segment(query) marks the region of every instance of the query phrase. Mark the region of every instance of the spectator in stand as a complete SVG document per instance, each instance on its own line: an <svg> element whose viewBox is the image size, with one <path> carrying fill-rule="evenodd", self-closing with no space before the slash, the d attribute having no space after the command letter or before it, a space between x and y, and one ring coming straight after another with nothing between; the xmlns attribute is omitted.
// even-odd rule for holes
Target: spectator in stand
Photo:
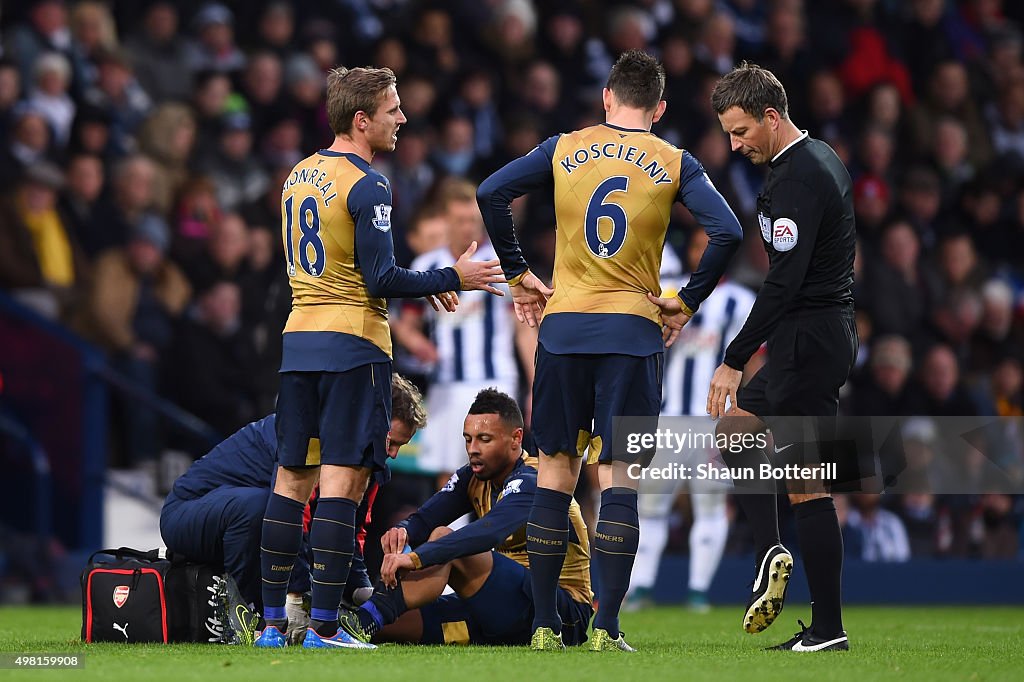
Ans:
<svg viewBox="0 0 1024 682"><path fill-rule="evenodd" d="M852 508L848 514L848 522L851 527L860 531L863 537L863 544L861 558L866 561L881 562L902 562L911 559L911 550L909 540L902 522L896 514L881 507L881 496L873 493L854 493L852 497Z"/></svg>
<svg viewBox="0 0 1024 682"><path fill-rule="evenodd" d="M981 496L980 509L984 532L980 550L981 558L1007 560L1016 559L1020 540L1019 530L1021 521L1020 515L1014 508L1014 497L1006 494L986 494Z"/></svg>
<svg viewBox="0 0 1024 682"><path fill-rule="evenodd" d="M83 236L101 234L105 227L103 223L104 217L110 215L109 203L103 198L103 191L106 183L103 163L98 157L87 154L78 154L71 157L67 163L66 188L60 199L60 209L66 220L66 225L80 244Z"/></svg>
<svg viewBox="0 0 1024 682"><path fill-rule="evenodd" d="M454 115L447 118L442 122L440 133L432 160L440 175L447 176L466 177L473 165L475 158L475 147L473 123L468 117L460 115Z"/></svg>
<svg viewBox="0 0 1024 682"><path fill-rule="evenodd" d="M62 54L51 52L40 56L34 68L33 87L28 91L27 101L30 107L44 116L53 134L55 147L62 149L66 146L70 138L71 129L75 114L76 105L68 93L71 82L71 64Z"/></svg>
<svg viewBox="0 0 1024 682"><path fill-rule="evenodd" d="M258 199L266 189L269 179L261 164L253 152L253 139L250 116L244 110L223 115L222 126L217 153L208 157L202 168L205 173L216 186L218 203L224 211L234 211L249 203Z"/></svg>
<svg viewBox="0 0 1024 682"><path fill-rule="evenodd" d="M27 23L20 23L11 28L3 41L6 49L19 65L21 82L26 83L32 82L32 72L37 61L42 54L49 52L58 52L70 58L72 45L71 34L68 24L67 10L63 0L36 0L30 4Z"/></svg>
<svg viewBox="0 0 1024 682"><path fill-rule="evenodd" d="M943 344L936 344L925 354L918 376L917 390L923 403L920 413L935 416L974 416L978 414L977 408L960 378L960 368L956 357L951 348Z"/></svg>
<svg viewBox="0 0 1024 682"><path fill-rule="evenodd" d="M111 354L111 362L116 369L146 390L157 392L161 367L164 363L164 354L172 345L174 320L182 314L190 298L191 289L183 274L165 255L169 242L168 228L162 219L148 213L136 222L126 246L108 250L97 259L88 306L89 326L92 337ZM115 407L115 413L123 427L120 444L128 462L137 465L154 460L159 451L158 416L144 402L125 396ZM171 364L175 372L182 368Z"/></svg>
<svg viewBox="0 0 1024 682"><path fill-rule="evenodd" d="M486 71L477 69L467 72L459 86L459 94L451 104L454 116L467 118L471 123L473 132L473 158L486 158L493 154L502 137L502 128L491 77Z"/></svg>
<svg viewBox="0 0 1024 682"><path fill-rule="evenodd" d="M1024 416L1024 369L1020 360L1016 357L1006 357L995 364L992 374L991 397L995 407L997 415L1005 417L1019 417Z"/></svg>
<svg viewBox="0 0 1024 682"><path fill-rule="evenodd" d="M186 62L188 69L195 73L209 70L231 74L241 71L245 64L245 57L235 44L233 23L234 19L232 12L225 6L219 3L210 3L203 6L196 15L193 22L197 38L186 46Z"/></svg>
<svg viewBox="0 0 1024 682"><path fill-rule="evenodd" d="M258 27L258 42L261 49L266 50L277 56L279 60L283 59L296 48L295 41L295 26L294 13L292 3L276 1L267 4L260 17Z"/></svg>
<svg viewBox="0 0 1024 682"><path fill-rule="evenodd" d="M260 140L274 121L286 115L287 111L282 89L283 83L283 65L280 57L272 51L261 51L250 56L242 80L242 93L247 101L252 119L252 131L255 139Z"/></svg>
<svg viewBox="0 0 1024 682"><path fill-rule="evenodd" d="M931 558L938 552L939 515L934 495L929 493L908 492L901 496L896 511L906 530L912 558Z"/></svg>
<svg viewBox="0 0 1024 682"><path fill-rule="evenodd" d="M169 101L187 101L192 93L192 74L189 69L186 44L179 34L179 16L177 6L174 2L160 0L150 5L145 13L142 26L134 31L125 43L125 47L132 60L140 86L158 103Z"/></svg>
<svg viewBox="0 0 1024 682"><path fill-rule="evenodd" d="M187 105L173 102L159 105L146 119L139 130L138 139L139 149L159 166L164 183L161 189L164 194L158 202L163 206L171 206L173 196L177 197L190 175L189 164L195 148L197 130L194 115Z"/></svg>
<svg viewBox="0 0 1024 682"><path fill-rule="evenodd" d="M859 302L870 311L875 335L897 334L910 340L915 347L921 348L930 337L928 327L933 309L939 304L941 287L937 276L921 258L919 240L914 230L906 221L895 221L884 228L881 238L880 256L868 277L868 300Z"/></svg>
<svg viewBox="0 0 1024 682"><path fill-rule="evenodd" d="M152 105L152 100L136 81L127 57L123 52L107 51L96 56L98 75L95 85L85 93L84 100L93 106L104 111L109 118L111 141L115 150L123 155L133 149L133 137Z"/></svg>
<svg viewBox="0 0 1024 682"><path fill-rule="evenodd" d="M241 291L233 282L222 280L212 284L199 294L197 302L191 313L182 322L174 337L174 345L169 358L173 372L167 378L171 392L182 406L209 424L225 437L259 416L256 409L256 386L252 371L254 352L251 341L243 332L241 324Z"/></svg>
<svg viewBox="0 0 1024 682"><path fill-rule="evenodd" d="M51 150L51 133L45 117L41 112L22 102L12 112L12 131L0 150L0 188L9 188L22 176L26 169L41 162L52 160Z"/></svg>
<svg viewBox="0 0 1024 682"><path fill-rule="evenodd" d="M909 383L913 362L912 347L905 338L895 335L885 335L875 339L869 355L867 371L853 376L852 408L848 408L851 414L863 416L902 416L916 414L916 407Z"/></svg>
<svg viewBox="0 0 1024 682"><path fill-rule="evenodd" d="M237 213L226 213L212 227L203 252L182 266L195 290L206 290L218 281L229 281L241 287L245 287L250 275L247 260L251 247L249 230L244 220Z"/></svg>
<svg viewBox="0 0 1024 682"><path fill-rule="evenodd" d="M71 313L81 286L87 281L88 269L85 257L68 222L58 207L57 194L64 184L63 174L57 166L40 161L28 168L10 196L6 197L0 206L0 287L8 291L18 300L45 317L56 320Z"/></svg>
<svg viewBox="0 0 1024 682"><path fill-rule="evenodd" d="M982 115L972 95L966 65L954 59L933 64L928 89L928 97L915 108L912 114L912 129L915 135L917 151L922 154L928 153L938 132L938 123L945 117L952 117L963 125L966 135L970 163L977 168L983 167L992 158L992 147Z"/></svg>
<svg viewBox="0 0 1024 682"><path fill-rule="evenodd" d="M854 184L854 206L857 223L857 228L861 239L871 243L872 247L877 247L883 227L890 214L891 209L889 188L884 181L873 175L863 175Z"/></svg>
<svg viewBox="0 0 1024 682"><path fill-rule="evenodd" d="M911 168L904 174L900 186L898 209L913 228L917 235L923 251L929 252L936 246L939 233L942 227L940 223L941 218L942 200L940 179L933 169L920 165Z"/></svg>
<svg viewBox="0 0 1024 682"><path fill-rule="evenodd" d="M216 152L221 130L222 117L228 109L229 99L232 93L231 81L225 74L215 71L205 71L195 75L195 86L193 90L192 105L196 115L197 133L196 147L197 153L196 162L201 162Z"/></svg>
<svg viewBox="0 0 1024 682"><path fill-rule="evenodd" d="M79 94L83 93L96 82L98 75L96 59L103 52L117 49L118 45L116 26L109 6L105 3L94 0L82 0L73 7L70 19L70 27L72 34L72 62L74 70L75 90Z"/></svg>
<svg viewBox="0 0 1024 682"><path fill-rule="evenodd" d="M112 176L113 190L113 200L109 207L109 214L104 214L104 219L95 222L96 232L81 233L80 237L87 254L94 258L106 249L122 247L128 242L129 236L145 215L156 210L158 190L161 182L159 169L148 157L136 155L124 158L114 167Z"/></svg>
<svg viewBox="0 0 1024 682"><path fill-rule="evenodd" d="M17 64L5 59L0 59L0 142L8 139L11 124L12 113L21 96L21 85Z"/></svg>
<svg viewBox="0 0 1024 682"><path fill-rule="evenodd" d="M993 279L985 283L981 290L982 311L980 324L971 343L968 368L976 379L980 379L1005 358L1016 356L1021 358L1024 353L1024 329L1014 323L1014 291L1005 281Z"/></svg>

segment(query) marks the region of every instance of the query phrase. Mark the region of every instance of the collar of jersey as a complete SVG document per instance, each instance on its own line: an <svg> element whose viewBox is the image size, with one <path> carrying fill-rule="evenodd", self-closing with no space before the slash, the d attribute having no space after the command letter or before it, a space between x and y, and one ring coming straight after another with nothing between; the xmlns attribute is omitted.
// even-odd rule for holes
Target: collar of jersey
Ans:
<svg viewBox="0 0 1024 682"><path fill-rule="evenodd" d="M630 132L647 133L651 131L641 129L637 129L627 128L615 125L610 123L605 122L601 124L612 129L619 131L626 132Z"/></svg>
<svg viewBox="0 0 1024 682"><path fill-rule="evenodd" d="M802 130L800 136L785 147L770 161L770 165L774 166L787 152L804 141L808 139L809 135L807 130Z"/></svg>
<svg viewBox="0 0 1024 682"><path fill-rule="evenodd" d="M330 157L346 157L356 165L361 168L370 167L370 164L357 154L351 153L340 152L327 149L320 149L317 153L323 156Z"/></svg>

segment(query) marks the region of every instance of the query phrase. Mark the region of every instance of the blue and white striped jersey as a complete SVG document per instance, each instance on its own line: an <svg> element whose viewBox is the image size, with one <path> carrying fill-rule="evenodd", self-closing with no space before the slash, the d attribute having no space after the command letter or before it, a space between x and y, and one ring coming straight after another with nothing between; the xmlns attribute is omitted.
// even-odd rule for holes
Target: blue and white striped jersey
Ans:
<svg viewBox="0 0 1024 682"><path fill-rule="evenodd" d="M741 328L753 305L756 294L744 286L723 280L702 304L690 322L684 327L675 343L667 352L667 364L663 382L662 414L669 416L697 416L705 414L709 385L715 369L721 364L727 345ZM684 276L678 279L662 278L663 291L675 290L688 278Z"/></svg>
<svg viewBox="0 0 1024 682"><path fill-rule="evenodd" d="M439 360L433 377L434 381L443 383L503 381L514 385L518 378L511 300L507 285L496 285L506 293L503 299L483 291L462 291L458 293L460 302L454 313L436 312L428 305L424 305L426 318L430 322L431 337L437 348ZM413 269L437 263L440 268L454 266L457 260L446 246L419 256L412 264ZM489 260L497 257L491 243L484 241L479 246L473 260Z"/></svg>

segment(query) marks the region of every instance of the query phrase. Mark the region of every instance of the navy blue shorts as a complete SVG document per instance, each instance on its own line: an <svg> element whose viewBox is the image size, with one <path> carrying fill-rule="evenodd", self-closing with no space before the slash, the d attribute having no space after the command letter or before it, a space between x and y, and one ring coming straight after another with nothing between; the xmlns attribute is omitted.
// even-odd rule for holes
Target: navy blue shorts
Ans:
<svg viewBox="0 0 1024 682"><path fill-rule="evenodd" d="M492 552L493 564L492 572L478 592L466 600L454 595L446 595L420 609L423 622L423 635L420 644L454 644L527 645L531 640L534 613L529 571L525 567L501 553ZM567 591L558 587L557 608L562 621L562 636L566 645L579 645L586 641L592 610L590 605L573 600Z"/></svg>
<svg viewBox="0 0 1024 682"><path fill-rule="evenodd" d="M279 465L287 467L318 466L322 464L365 467L377 470L385 468L387 457L387 440L391 419L391 362L361 365L345 372L282 372L277 408L276 425Z"/></svg>
<svg viewBox="0 0 1024 682"><path fill-rule="evenodd" d="M630 421L630 430L655 430L661 407L663 369L663 352L644 357L614 354L551 354L538 343L533 394L533 433L538 449L549 456L560 452L580 457L590 445L588 463L617 461L640 462L646 466L654 454L653 450L630 455L621 447L612 447L613 428L616 417L638 417L643 419Z"/></svg>
<svg viewBox="0 0 1024 682"><path fill-rule="evenodd" d="M186 500L180 499L172 492L167 498L161 511L159 523L162 539L169 549L190 559L217 567L221 566L231 574L245 599L254 603L260 603L260 553L259 549L262 525L270 489L226 486L214 490L199 498Z"/></svg>

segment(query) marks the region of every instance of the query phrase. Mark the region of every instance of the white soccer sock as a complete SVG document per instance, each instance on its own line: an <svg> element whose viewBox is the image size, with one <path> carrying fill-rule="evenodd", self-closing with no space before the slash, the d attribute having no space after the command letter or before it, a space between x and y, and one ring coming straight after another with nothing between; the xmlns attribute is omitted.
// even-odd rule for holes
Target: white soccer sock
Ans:
<svg viewBox="0 0 1024 682"><path fill-rule="evenodd" d="M729 528L724 493L698 493L691 496L694 520L689 536L690 559L689 564L689 590L704 592L708 590L718 567L725 547Z"/></svg>
<svg viewBox="0 0 1024 682"><path fill-rule="evenodd" d="M667 542L669 526L669 520L667 516L658 517L640 517L640 536L636 559L634 563L630 585L630 593L641 588L649 589L653 587L656 579L662 553Z"/></svg>

